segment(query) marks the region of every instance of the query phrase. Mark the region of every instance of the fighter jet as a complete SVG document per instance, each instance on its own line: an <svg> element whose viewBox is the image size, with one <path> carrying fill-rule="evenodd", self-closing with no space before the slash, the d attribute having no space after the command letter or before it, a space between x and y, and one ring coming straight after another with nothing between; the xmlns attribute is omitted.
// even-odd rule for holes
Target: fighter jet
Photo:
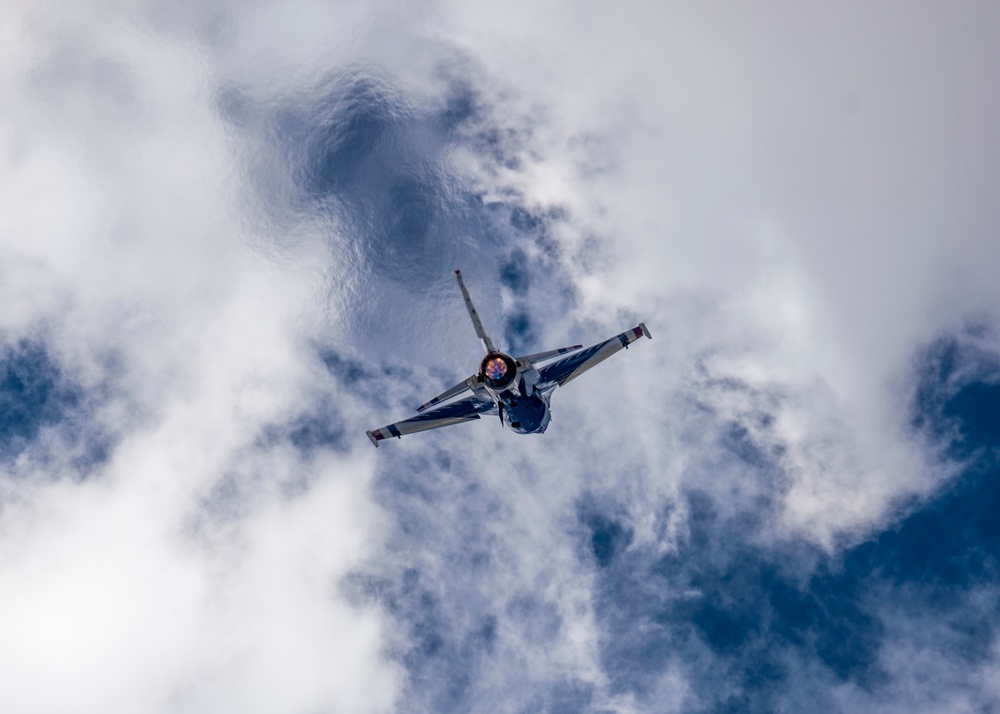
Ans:
<svg viewBox="0 0 1000 714"><path fill-rule="evenodd" d="M550 422L550 402L552 391L566 384L643 336L651 339L650 333L643 323L627 331L585 349L580 344L518 357L513 357L498 350L485 331L459 271L455 274L476 333L486 353L478 372L418 407L416 416L366 432L372 443L377 448L381 440L479 419L483 416L497 415L503 425L520 434L544 433ZM472 394L456 401L449 401L467 392ZM549 361L563 355L568 355L554 362Z"/></svg>

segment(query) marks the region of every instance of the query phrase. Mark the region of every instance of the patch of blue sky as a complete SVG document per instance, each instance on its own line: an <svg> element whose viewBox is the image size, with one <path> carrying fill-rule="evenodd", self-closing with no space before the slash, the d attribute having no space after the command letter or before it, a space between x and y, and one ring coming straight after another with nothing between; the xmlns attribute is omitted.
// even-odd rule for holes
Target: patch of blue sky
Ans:
<svg viewBox="0 0 1000 714"><path fill-rule="evenodd" d="M80 393L64 377L41 344L22 340L14 344L5 346L0 359L0 447L7 454L17 453L36 438L43 427L58 422L62 416L76 408L80 401Z"/></svg>
<svg viewBox="0 0 1000 714"><path fill-rule="evenodd" d="M0 459L10 462L27 453L32 461L49 460L60 455L79 474L85 475L109 457L113 445L111 436L92 418L97 404L103 397L100 389L84 390L54 359L43 341L21 339L0 345Z"/></svg>
<svg viewBox="0 0 1000 714"><path fill-rule="evenodd" d="M989 415L995 412L995 401L1000 390L1000 358L978 344L973 328L962 334L942 337L933 343L919 359L918 369L922 375L915 398L911 423L913 428L925 432L933 439L945 442L952 457L960 459L970 458L983 449L994 450L1000 447L1000 422Z"/></svg>
<svg viewBox="0 0 1000 714"><path fill-rule="evenodd" d="M500 277L501 283L517 295L524 294L530 286L530 275L527 264L527 257L521 248L515 248L509 255L501 268Z"/></svg>
<svg viewBox="0 0 1000 714"><path fill-rule="evenodd" d="M333 74L312 91L289 99L276 107L257 105L236 87L226 87L219 100L221 114L245 125L258 126L264 135L265 145L275 152L256 173L261 181L285 181L284 189L276 192L262 185L261 195L279 215L290 210L296 213L331 212L345 223L365 259L365 269L408 285L428 283L430 266L453 268L455 250L464 247L467 259L500 238L474 195L459 187L441 167L442 155L464 123L474 116L468 97L460 91L441 106L418 106L398 93L389 81L370 70L354 69ZM457 238L475 234L478 250L469 252L470 243ZM249 122L247 116L259 116L257 122Z"/></svg>
<svg viewBox="0 0 1000 714"><path fill-rule="evenodd" d="M551 224L565 218L556 211L536 216L516 204L502 207L509 215L509 224L516 229L510 239L510 248L499 267L499 279L504 292L505 324L504 337L511 352L522 354L564 345L548 344L549 327L559 324L575 303L576 293L572 280L555 258L548 236Z"/></svg>

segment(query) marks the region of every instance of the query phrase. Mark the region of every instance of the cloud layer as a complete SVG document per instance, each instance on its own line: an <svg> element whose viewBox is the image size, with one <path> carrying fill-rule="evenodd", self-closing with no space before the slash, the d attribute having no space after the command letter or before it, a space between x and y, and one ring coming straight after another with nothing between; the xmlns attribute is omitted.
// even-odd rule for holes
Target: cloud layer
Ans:
<svg viewBox="0 0 1000 714"><path fill-rule="evenodd" d="M500 5L309 2L162 4L19 5L3 29L0 256L0 666L13 676L0 694L4 711L281 711L767 711L817 707L832 711L978 711L995 705L995 471L997 195L996 12L985 7L844 4L820 10L785 4L605 8L552 1ZM516 352L601 340L643 319L654 335L554 396L554 422L544 437L516 439L489 420L371 448L364 435L470 373L479 356L450 273L461 266L489 331Z"/></svg>

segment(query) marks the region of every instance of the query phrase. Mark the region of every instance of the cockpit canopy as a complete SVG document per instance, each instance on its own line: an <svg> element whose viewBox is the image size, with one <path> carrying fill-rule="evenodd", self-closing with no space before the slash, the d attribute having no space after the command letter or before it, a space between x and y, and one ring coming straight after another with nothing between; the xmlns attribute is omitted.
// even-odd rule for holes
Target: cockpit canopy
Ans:
<svg viewBox="0 0 1000 714"><path fill-rule="evenodd" d="M484 359L481 366L481 374L486 385L494 389L500 389L510 384L516 376L516 366L512 358L501 353L494 352L487 355Z"/></svg>

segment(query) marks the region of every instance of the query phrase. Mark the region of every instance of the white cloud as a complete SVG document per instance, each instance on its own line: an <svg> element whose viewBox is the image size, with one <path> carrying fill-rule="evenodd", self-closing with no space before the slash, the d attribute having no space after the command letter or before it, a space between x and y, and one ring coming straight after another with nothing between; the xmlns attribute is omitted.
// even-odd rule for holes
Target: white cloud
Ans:
<svg viewBox="0 0 1000 714"><path fill-rule="evenodd" d="M2 195L3 332L6 342L27 338L44 345L66 379L82 388L98 430L114 444L109 459L80 474L70 453L27 454L5 465L0 596L4 632L0 660L10 676L0 696L0 708L11 711L212 711L231 707L246 711L389 710L400 690L396 667L381 656L386 625L379 610L359 611L342 599L337 582L379 545L383 524L367 493L373 461L306 454L262 438L267 430L334 396L334 385L303 346L316 329L300 320L320 288L305 249L277 264L254 249L258 241L239 213L248 193L213 102L216 78L205 47L157 29L142 4L92 4L70 17L60 5L21 8L16 42L5 44ZM227 507L226 479L238 485Z"/></svg>
<svg viewBox="0 0 1000 714"><path fill-rule="evenodd" d="M523 704L555 681L593 688L592 705L638 711L642 704L612 693L604 667L594 579L576 513L583 493L615 504L638 546L670 552L685 535L684 489L707 490L731 514L777 494L784 507L768 538L804 538L825 547L883 524L900 496L929 493L952 473L906 431L911 361L922 343L995 306L997 134L995 11L892 5L704 7L581 4L555 1L488 5L325 2L24 5L0 31L0 197L0 335L41 339L72 380L106 389L93 418L116 444L109 460L81 481L69 453L8 465L0 515L0 629L17 634L0 644L0 661L19 683L0 692L4 709L103 709L388 710L407 689L396 657L417 639L382 600L367 609L345 602L337 584L357 568L395 578L415 555L427 593L439 595L457 633L475 629L479 615L499 618L492 668L476 697L524 683ZM474 346L448 275L425 274L438 262L465 259L487 322L499 326L501 288L488 280L506 247L451 233L392 254L351 240L356 226L338 215L269 216L257 164L295 174L261 128L230 125L219 115L219 88L232 87L263 113L321 96L328 76L362 66L387 79L415 116L440 100L448 75L469 81L481 109L470 131L495 129L500 159L470 142L411 127L399 157L444 173L454 194L507 199L534 211L563 210L544 225L549 247L528 246L535 314L540 341L598 340L645 319L655 336L555 397L553 426L545 437L517 440L484 422L357 456L363 438L311 454L264 435L322 404L336 404L350 435L402 414L382 413L318 367L310 340L414 370L462 370ZM772 483L719 446L733 423L780 473ZM377 471L384 497L428 527L415 533L386 521L365 490ZM457 477L434 448L465 452L472 439L481 452L462 461L481 491L434 481ZM677 703L696 697L680 666L668 666L657 697ZM390 480L419 467L434 497L393 492ZM423 387L375 376L367 376L394 403ZM455 567L476 546L493 564L454 581ZM435 223L477 226L460 205ZM572 298L538 282L572 287Z"/></svg>

